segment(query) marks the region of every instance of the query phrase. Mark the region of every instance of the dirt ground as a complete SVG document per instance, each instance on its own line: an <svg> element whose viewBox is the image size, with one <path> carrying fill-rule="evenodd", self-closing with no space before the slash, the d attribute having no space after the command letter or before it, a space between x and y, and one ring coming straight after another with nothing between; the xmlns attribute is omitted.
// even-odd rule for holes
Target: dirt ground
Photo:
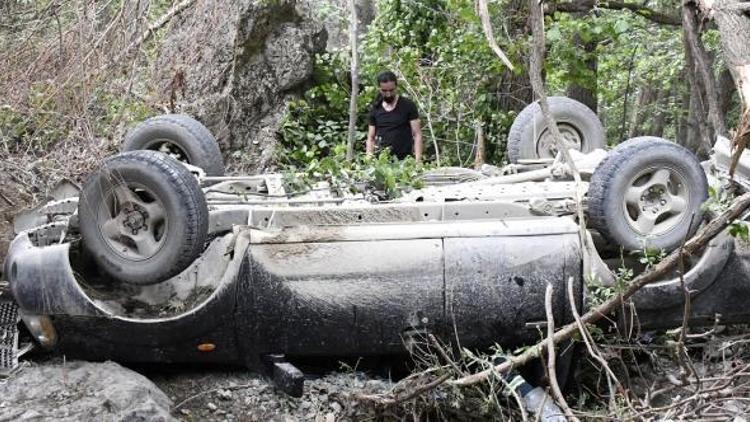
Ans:
<svg viewBox="0 0 750 422"><path fill-rule="evenodd" d="M369 420L374 417L369 410L353 407L342 395L348 391L359 390L370 392L383 392L392 384L388 380L374 379L361 372L347 372L309 375L305 382L305 390L302 398L293 398L280 391L266 378L255 373L237 368L211 369L183 369L170 373L149 374L149 378L166 393L173 402L172 415L184 421L311 421L320 422Z"/></svg>

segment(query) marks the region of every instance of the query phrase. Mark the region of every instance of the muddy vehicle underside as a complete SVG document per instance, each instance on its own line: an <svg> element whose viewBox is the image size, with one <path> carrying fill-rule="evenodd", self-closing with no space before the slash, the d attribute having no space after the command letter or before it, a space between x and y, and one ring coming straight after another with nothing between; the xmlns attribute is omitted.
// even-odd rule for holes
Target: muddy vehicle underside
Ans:
<svg viewBox="0 0 750 422"><path fill-rule="evenodd" d="M37 345L83 359L140 362L218 362L262 367L264 360L312 356L357 356L403 354L405 341L430 333L464 347L485 348L497 343L508 349L536 341L545 322L544 294L547 284L554 285L554 318L562 323L572 319L566 285L571 282L578 310L585 308L588 282L611 287L615 281L610 270L626 264L637 271L643 266L627 252L652 244L666 251L699 226L705 193L691 187L703 183L720 191L728 186L729 141L720 139L710 160L683 171L677 145L648 138L622 145L608 153L596 147L571 152L584 181L576 185L566 164L544 156L518 160L505 168L486 168L483 172L461 169L441 169L425 174L426 187L385 202L367 192L339 192L322 183L305 193L287 193L281 175L224 176L154 151L124 153L112 160L79 191L68 186L54 200L16 219L17 233L3 268L14 302L3 301L5 331L21 319ZM747 321L750 312L741 299L750 295L750 252L728 235L721 235L689 263L683 279L692 296L692 318L705 323ZM642 290L634 300L643 327L670 327L682 320L684 293L677 273ZM161 186L142 175L156 168L183 184L194 183L196 188L172 200L158 193ZM190 228L174 217L193 205L179 205L198 191L206 212L195 217L201 238L193 241ZM175 230L183 237L183 254L195 253L182 266L170 261L150 269L150 262L171 250ZM20 353L16 331L0 346L0 365L12 368ZM750 183L750 155L741 160L734 189L746 190ZM576 218L579 204L594 225L582 232ZM629 170L634 156L652 159ZM164 277L133 276L147 270Z"/></svg>

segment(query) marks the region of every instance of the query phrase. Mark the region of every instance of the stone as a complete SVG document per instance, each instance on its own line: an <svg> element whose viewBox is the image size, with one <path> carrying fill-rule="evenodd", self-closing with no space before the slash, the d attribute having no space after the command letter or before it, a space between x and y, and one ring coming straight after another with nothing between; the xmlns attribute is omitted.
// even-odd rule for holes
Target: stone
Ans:
<svg viewBox="0 0 750 422"><path fill-rule="evenodd" d="M87 420L176 421L170 414L171 401L156 385L142 375L112 362L96 363L74 361L63 364L49 364L42 366L27 366L0 385L0 394L5 404L2 411L3 417L9 420L50 420L74 422Z"/></svg>
<svg viewBox="0 0 750 422"><path fill-rule="evenodd" d="M315 54L324 51L327 37L326 29L313 15L308 4L291 0L268 1L260 0L221 0L213 2L197 2L174 20L160 45L159 57L153 67L151 92L156 92L161 102L173 104L175 110L192 115L207 126L217 138L224 151L242 151L238 156L226 155L230 169L259 173L271 166L278 130L282 122L288 101L300 96L312 75Z"/></svg>

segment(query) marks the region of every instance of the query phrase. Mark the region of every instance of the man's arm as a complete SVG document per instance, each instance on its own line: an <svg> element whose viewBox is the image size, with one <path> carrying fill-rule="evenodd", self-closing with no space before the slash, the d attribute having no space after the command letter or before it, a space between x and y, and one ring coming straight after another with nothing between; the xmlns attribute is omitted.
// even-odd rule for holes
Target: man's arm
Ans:
<svg viewBox="0 0 750 422"><path fill-rule="evenodd" d="M423 150L423 144L421 128L420 119L415 119L410 121L411 130L414 141L414 155L417 163L421 163Z"/></svg>
<svg viewBox="0 0 750 422"><path fill-rule="evenodd" d="M376 127L373 125L369 125L366 143L366 152L367 156L372 156L374 152L375 148L375 142Z"/></svg>

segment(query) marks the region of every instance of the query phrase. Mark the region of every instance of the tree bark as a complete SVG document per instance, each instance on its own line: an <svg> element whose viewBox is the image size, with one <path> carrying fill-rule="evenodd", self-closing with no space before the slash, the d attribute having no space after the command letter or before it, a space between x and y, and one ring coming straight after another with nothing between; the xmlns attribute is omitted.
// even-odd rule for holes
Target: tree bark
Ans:
<svg viewBox="0 0 750 422"><path fill-rule="evenodd" d="M346 161L353 161L355 135L356 137L357 109L357 101L359 84L358 77L359 66L358 66L357 17L355 0L349 0L350 12L350 37L351 59L351 88L349 112L348 140L347 144Z"/></svg>
<svg viewBox="0 0 750 422"><path fill-rule="evenodd" d="M649 20L659 24L677 26L681 26L680 17L676 14L672 14L660 12L654 9L641 5L636 2L628 2L613 0L599 2L596 0L583 0L571 2L545 2L545 14L552 14L556 11L574 13L587 13L595 7L603 8L613 10L628 10Z"/></svg>
<svg viewBox="0 0 750 422"><path fill-rule="evenodd" d="M733 139L734 152L730 169L730 176L732 175L739 159L746 146L750 141L750 16L748 12L750 8L748 3L737 0L717 0L711 3L702 0L701 4L704 12L709 16L713 16L719 29L722 47L727 64L736 84L743 110L740 120Z"/></svg>
<svg viewBox="0 0 750 422"><path fill-rule="evenodd" d="M732 74L728 66L720 71L718 83L719 103L720 109L723 115L727 116L732 108L735 93L738 92Z"/></svg>
<svg viewBox="0 0 750 422"><path fill-rule="evenodd" d="M665 109L674 89L668 90L662 90L664 89L658 91L656 105L656 109L653 114L653 118L651 122L649 133L651 136L663 137L664 129L666 124L667 116Z"/></svg>
<svg viewBox="0 0 750 422"><path fill-rule="evenodd" d="M483 126L480 122L476 126L477 147L476 152L474 166L475 169L479 170L485 162L485 139L483 130Z"/></svg>
<svg viewBox="0 0 750 422"><path fill-rule="evenodd" d="M702 86L702 90L705 94L704 99L708 107L708 117L711 127L708 141L711 145L716 135L727 136L725 116L721 115L721 111L719 105L719 97L714 76L712 70L712 61L706 50L700 37L698 26L699 23L697 14L698 10L697 5L690 0L687 0L683 6L682 16L683 20L683 38L686 50L690 50L693 57L693 62L695 66L695 81L700 81Z"/></svg>
<svg viewBox="0 0 750 422"><path fill-rule="evenodd" d="M658 91L652 87L652 83L650 81L646 81L646 83L640 88L637 100L632 109L631 120L628 137L630 138L647 134L651 135L646 129L645 124L651 115L650 108L656 100L658 96Z"/></svg>
<svg viewBox="0 0 750 422"><path fill-rule="evenodd" d="M722 48L730 71L740 94L740 98L745 109L750 106L750 18L747 11L743 11L741 5L747 6L747 3L741 3L737 0L718 0L714 3L712 12L720 32Z"/></svg>

